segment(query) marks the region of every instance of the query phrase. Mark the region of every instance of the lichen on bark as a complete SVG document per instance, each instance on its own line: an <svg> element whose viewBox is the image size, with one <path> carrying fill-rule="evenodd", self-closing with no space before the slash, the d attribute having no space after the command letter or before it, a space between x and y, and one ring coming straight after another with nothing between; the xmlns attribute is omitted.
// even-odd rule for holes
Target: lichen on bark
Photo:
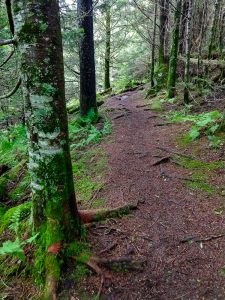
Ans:
<svg viewBox="0 0 225 300"><path fill-rule="evenodd" d="M58 256L62 246L78 237L80 228L80 222L76 204L69 147L68 126L66 111L62 47L58 0L18 0L13 2L13 10L15 26L15 30L21 62L21 71L27 132L29 143L29 170L31 178L32 200L33 230L40 233L39 238L39 262L35 264L40 270L41 275L48 274L46 284L46 299L51 299L53 291L59 278L61 263ZM55 244L60 245L57 253L49 249Z"/></svg>

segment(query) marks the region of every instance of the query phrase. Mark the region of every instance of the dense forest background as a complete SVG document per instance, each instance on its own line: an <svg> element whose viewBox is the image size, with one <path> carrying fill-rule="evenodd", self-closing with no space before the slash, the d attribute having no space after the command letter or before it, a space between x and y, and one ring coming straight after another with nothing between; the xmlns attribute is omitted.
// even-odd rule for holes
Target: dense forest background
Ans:
<svg viewBox="0 0 225 300"><path fill-rule="evenodd" d="M73 300L79 294L80 299L100 299L104 292L104 282L108 279L134 288L132 299L154 299L162 294L168 299L173 299L177 288L171 289L169 280L176 285L176 279L181 284L183 277L169 277L182 272L166 270L180 253L173 253L171 249L179 251L180 245L189 246L197 245L201 257L205 243L224 238L224 177L225 114L224 109L225 80L225 0L77 0L48 0L44 1L0 0L0 243L0 299L57 299L66 293L68 299ZM212 273L219 289L212 292L213 296L223 300L224 272L223 263L224 246L217 244L203 253L209 257L203 290ZM172 211L177 211L177 220L168 219L173 214L164 202L154 213L154 206L163 199L167 192L175 198L171 200L176 206ZM113 294L117 290L109 285L105 287L106 299L121 299L128 292L121 287L120 296ZM190 197L185 214L179 207L176 198L181 193L183 198ZM138 235L146 240L144 244L137 243L132 234L143 225L144 230ZM203 271L196 280L197 288L190 298L200 297L200 282L204 276ZM162 213L162 227L174 232L163 232L153 228L160 218L158 212ZM156 242L155 251L150 253L155 232L159 241L162 234L162 244ZM205 198L205 206L194 207L194 201L199 197ZM147 194L151 198L153 209L145 207ZM216 260L215 272L211 269L210 260L213 256ZM150 229L147 214L156 217ZM116 258L100 256L115 250ZM187 237L182 238L176 229L180 226ZM168 172L163 169L166 163L174 165ZM166 244L168 240L180 239L178 244ZM107 240L112 232L118 234L114 240ZM76 290L80 282L84 289L81 294ZM187 276L191 283L191 274L197 270L189 270ZM173 257L168 259L166 249L170 249ZM203 231L192 235L198 226ZM202 266L199 257L194 267ZM154 170L145 167L159 168L157 177ZM100 267L111 270L109 276ZM133 271L138 272L132 279L129 274ZM173 183L168 187L164 186L170 179ZM159 249L165 256L157 257ZM104 234L98 234L99 229L105 229ZM216 201L218 208L211 203L206 201ZM156 149L165 153L155 154ZM188 293L193 289L190 282ZM153 279L148 277L153 270ZM204 236L212 229L210 236ZM155 160L145 162L150 157ZM117 277L114 272L122 272ZM100 279L100 288L96 288ZM164 147L168 142L171 147ZM99 256L93 255L98 250ZM145 283L140 285L144 277Z"/></svg>

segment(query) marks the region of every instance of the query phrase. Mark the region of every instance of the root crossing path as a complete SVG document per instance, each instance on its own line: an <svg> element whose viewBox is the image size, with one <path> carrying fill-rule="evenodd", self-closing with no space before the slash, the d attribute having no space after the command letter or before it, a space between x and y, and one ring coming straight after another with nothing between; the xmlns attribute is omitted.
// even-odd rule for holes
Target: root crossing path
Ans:
<svg viewBox="0 0 225 300"><path fill-rule="evenodd" d="M112 271L103 267L103 271L106 277L101 293L101 298L113 300L132 299L225 299L225 280L223 268L225 264L225 247L224 242L225 222L223 214L215 214L215 209L223 205L223 199L217 195L190 189L186 184L191 175L191 171L172 162L168 157L173 154L161 149L169 149L173 152L184 153L192 155L191 150L179 149L176 145L176 138L183 129L181 125L171 124L160 126L165 120L161 119L159 114L148 109L144 100L143 91L134 91L110 98L105 106L113 123L113 134L100 146L106 151L109 162L109 171L106 177L107 184L99 196L107 200L106 207L115 207L128 203L138 203L138 209L130 214L119 219L112 219L97 225L89 230L88 238L93 252L109 259L130 256L134 262L142 261L141 265L127 265L115 264ZM99 277L95 275L86 279L87 290L91 293L99 287ZM162 158L166 158L163 162L152 166Z"/></svg>

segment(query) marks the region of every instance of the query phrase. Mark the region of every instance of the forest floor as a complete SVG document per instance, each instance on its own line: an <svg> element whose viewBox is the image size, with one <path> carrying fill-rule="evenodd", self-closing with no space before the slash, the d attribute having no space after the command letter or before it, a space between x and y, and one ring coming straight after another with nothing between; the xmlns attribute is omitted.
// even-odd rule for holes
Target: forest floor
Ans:
<svg viewBox="0 0 225 300"><path fill-rule="evenodd" d="M103 272L106 277L101 292L101 299L113 300L138 299L225 299L225 279L224 275L225 253L224 177L225 173L223 151L210 149L206 137L184 146L181 141L181 136L190 129L190 125L186 123L168 123L162 116L162 112L153 111L146 105L152 101L144 98L144 91L138 90L109 98L104 106L113 124L113 133L100 144L100 148L106 152L108 158L109 170L105 177L106 183L104 187L99 193L98 197L106 199L105 207L116 207L129 203L138 203L137 209L127 216L116 219L111 219L92 226L88 231L88 241L91 246L92 253L108 259L119 258L124 256L132 258L134 264L124 268L116 265L112 271L103 268ZM100 276L92 274L84 279L80 284L85 292L82 296L74 295L75 299L92 299L100 287ZM208 104L200 110L209 110Z"/></svg>

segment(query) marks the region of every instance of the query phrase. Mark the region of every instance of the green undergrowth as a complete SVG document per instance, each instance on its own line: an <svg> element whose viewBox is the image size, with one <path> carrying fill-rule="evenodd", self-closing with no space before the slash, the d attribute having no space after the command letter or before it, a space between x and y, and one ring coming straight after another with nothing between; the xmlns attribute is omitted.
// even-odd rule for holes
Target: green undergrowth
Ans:
<svg viewBox="0 0 225 300"><path fill-rule="evenodd" d="M121 77L119 80L114 83L113 92L116 94L120 94L126 91L126 90L135 88L142 84L144 84L148 82L148 80L146 79L138 80L134 79L130 79L126 77Z"/></svg>
<svg viewBox="0 0 225 300"><path fill-rule="evenodd" d="M210 142L210 146L214 148L218 148L224 143L225 139L223 135L222 136L220 130L221 128L222 114L217 110L209 112L198 114L193 115L188 113L186 109L180 111L176 111L170 112L165 116L172 122L177 123L188 122L192 124L191 128L188 133L183 136L183 141L184 145L194 141L202 136L206 136Z"/></svg>
<svg viewBox="0 0 225 300"><path fill-rule="evenodd" d="M20 161L26 157L27 151L27 140L25 128L23 125L17 125L9 127L9 130L1 130L0 133L0 164L4 164L10 166L8 167L13 167L17 165Z"/></svg>
<svg viewBox="0 0 225 300"><path fill-rule="evenodd" d="M98 147L91 147L93 148L85 150L80 158L76 159L76 153L72 152L73 165L73 169L75 185L76 194L78 202L83 205L87 204L93 207L93 206L97 207L101 203L100 199L94 199L90 203L90 201L97 192L101 190L104 185L104 175L106 170L107 160L106 153Z"/></svg>

